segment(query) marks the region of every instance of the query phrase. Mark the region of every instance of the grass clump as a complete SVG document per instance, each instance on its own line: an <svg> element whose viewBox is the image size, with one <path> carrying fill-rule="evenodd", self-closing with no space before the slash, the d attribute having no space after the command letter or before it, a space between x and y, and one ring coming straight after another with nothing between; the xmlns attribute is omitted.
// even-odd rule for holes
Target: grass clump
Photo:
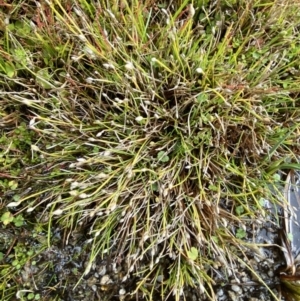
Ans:
<svg viewBox="0 0 300 301"><path fill-rule="evenodd" d="M245 225L254 220L263 220L266 214L262 199L275 203L279 200L271 192L269 186L278 170L296 167L299 160L299 29L297 25L299 14L292 1L178 1L168 5L164 2L144 1L63 1L53 0L39 3L20 1L7 6L1 27L3 38L0 46L1 98L1 147L3 202L2 212L12 211L14 215L25 213L29 216L35 215L41 221L65 230L65 244L75 229L85 229L91 239L91 255L86 274L95 259L105 253L112 254L113 260L121 260L127 264L129 273L140 278L135 289L150 300L157 293L163 300L172 293L178 301L188 287L195 287L214 301L214 264L218 262L234 273L234 266L247 251ZM12 178L17 185L13 191L10 186Z"/></svg>

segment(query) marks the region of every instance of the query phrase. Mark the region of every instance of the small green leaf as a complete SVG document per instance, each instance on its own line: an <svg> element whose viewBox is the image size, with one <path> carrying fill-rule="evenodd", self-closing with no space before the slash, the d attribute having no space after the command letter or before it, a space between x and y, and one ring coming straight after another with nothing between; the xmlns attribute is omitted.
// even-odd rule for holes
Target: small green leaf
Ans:
<svg viewBox="0 0 300 301"><path fill-rule="evenodd" d="M8 187L9 185L10 189L14 190L18 187L18 183L16 181L12 180L8 182Z"/></svg>
<svg viewBox="0 0 300 301"><path fill-rule="evenodd" d="M157 154L157 159L162 162L168 162L169 160L169 156L165 153L167 152L161 151Z"/></svg>
<svg viewBox="0 0 300 301"><path fill-rule="evenodd" d="M197 259L198 255L198 250L194 247L192 247L190 251L186 252L188 253L188 258L194 261Z"/></svg>
<svg viewBox="0 0 300 301"><path fill-rule="evenodd" d="M13 219L13 215L9 212L5 212L1 217L1 221L2 221L4 225L7 225L12 222L14 218Z"/></svg>
<svg viewBox="0 0 300 301"><path fill-rule="evenodd" d="M244 213L244 208L241 204L239 207L238 205L235 209L236 214L240 216L241 215Z"/></svg>
<svg viewBox="0 0 300 301"><path fill-rule="evenodd" d="M17 259L12 261L12 266L16 266L15 267L19 264L19 261Z"/></svg>
<svg viewBox="0 0 300 301"><path fill-rule="evenodd" d="M157 183L153 183L152 186L151 186L153 191L156 192L159 190L158 185Z"/></svg>
<svg viewBox="0 0 300 301"><path fill-rule="evenodd" d="M20 227L23 226L24 222L24 219L22 215L20 214L14 218L13 221L13 222L16 227Z"/></svg>
<svg viewBox="0 0 300 301"><path fill-rule="evenodd" d="M211 238L217 245L219 242L219 240L217 236L211 236Z"/></svg>
<svg viewBox="0 0 300 301"><path fill-rule="evenodd" d="M16 202L18 202L20 200L21 196L18 194L17 194L13 196L13 200Z"/></svg>
<svg viewBox="0 0 300 301"><path fill-rule="evenodd" d="M213 191L218 191L219 190L217 186L213 185L209 185L209 189Z"/></svg>
<svg viewBox="0 0 300 301"><path fill-rule="evenodd" d="M276 172L273 176L273 178L275 182L279 182L280 180L280 175L277 173Z"/></svg>
<svg viewBox="0 0 300 301"><path fill-rule="evenodd" d="M237 229L236 233L236 237L240 239L247 237L246 236L246 231L240 228L238 229Z"/></svg>
<svg viewBox="0 0 300 301"><path fill-rule="evenodd" d="M14 65L11 63L6 62L5 65L5 71L8 77L12 78L13 77L14 77L16 71Z"/></svg>
<svg viewBox="0 0 300 301"><path fill-rule="evenodd" d="M45 69L40 69L36 74L36 79L37 83L45 89L50 89L54 87L51 83L50 80L51 80L51 76L48 71L48 68L43 68Z"/></svg>
<svg viewBox="0 0 300 301"><path fill-rule="evenodd" d="M288 233L287 236L287 238L291 241L293 241L293 234L292 233Z"/></svg>

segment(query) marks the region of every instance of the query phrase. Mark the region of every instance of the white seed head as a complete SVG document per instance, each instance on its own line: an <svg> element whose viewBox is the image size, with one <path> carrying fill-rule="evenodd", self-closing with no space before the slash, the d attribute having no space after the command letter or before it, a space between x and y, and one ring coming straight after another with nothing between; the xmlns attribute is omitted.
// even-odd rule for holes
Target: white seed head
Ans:
<svg viewBox="0 0 300 301"><path fill-rule="evenodd" d="M94 177L97 179L103 179L108 177L108 175L102 172L100 173L96 176Z"/></svg>
<svg viewBox="0 0 300 301"><path fill-rule="evenodd" d="M109 10L108 9L106 10L110 16L114 19L116 19L115 15Z"/></svg>
<svg viewBox="0 0 300 301"><path fill-rule="evenodd" d="M80 57L76 56L71 56L71 58L72 60L77 62L78 60L79 62Z"/></svg>
<svg viewBox="0 0 300 301"><path fill-rule="evenodd" d="M168 15L168 13L166 9L162 8L161 10L167 17Z"/></svg>
<svg viewBox="0 0 300 301"><path fill-rule="evenodd" d="M68 192L70 193L69 194L72 196L76 196L80 193L76 190L72 190Z"/></svg>
<svg viewBox="0 0 300 301"><path fill-rule="evenodd" d="M141 116L139 116L134 119L138 122L141 122L143 119L143 117Z"/></svg>
<svg viewBox="0 0 300 301"><path fill-rule="evenodd" d="M196 70L197 73L202 74L204 73L202 68L198 67Z"/></svg>
<svg viewBox="0 0 300 301"><path fill-rule="evenodd" d="M20 201L18 202L12 202L6 205L8 206L5 207L14 207L18 206L21 202Z"/></svg>
<svg viewBox="0 0 300 301"><path fill-rule="evenodd" d="M133 70L134 68L134 67L133 63L128 61L125 65L125 68L128 70Z"/></svg>
<svg viewBox="0 0 300 301"><path fill-rule="evenodd" d="M35 145L31 145L31 150L34 151L40 151L39 147Z"/></svg>
<svg viewBox="0 0 300 301"><path fill-rule="evenodd" d="M193 17L195 13L195 9L191 3L189 6L189 13L190 17Z"/></svg>
<svg viewBox="0 0 300 301"><path fill-rule="evenodd" d="M86 42L87 41L86 37L82 34L81 33L78 37L81 41Z"/></svg>
<svg viewBox="0 0 300 301"><path fill-rule="evenodd" d="M64 212L63 211L62 209L58 209L54 211L53 210L52 215L60 215Z"/></svg>
<svg viewBox="0 0 300 301"><path fill-rule="evenodd" d="M77 16L81 17L83 15L81 10L78 9L74 7L74 12L75 12Z"/></svg>
<svg viewBox="0 0 300 301"><path fill-rule="evenodd" d="M105 157L109 157L111 154L112 153L108 150L107 150L103 152L103 156Z"/></svg>
<svg viewBox="0 0 300 301"><path fill-rule="evenodd" d="M88 197L89 196L85 193L81 193L79 196L80 199L84 199Z"/></svg>
<svg viewBox="0 0 300 301"><path fill-rule="evenodd" d="M111 69L114 70L115 68L112 64L106 63L104 63L103 66L104 67L107 69Z"/></svg>
<svg viewBox="0 0 300 301"><path fill-rule="evenodd" d="M30 25L33 30L36 29L36 26L34 22L32 21L30 21Z"/></svg>
<svg viewBox="0 0 300 301"><path fill-rule="evenodd" d="M90 77L86 78L85 80L88 84L92 84L94 79Z"/></svg>

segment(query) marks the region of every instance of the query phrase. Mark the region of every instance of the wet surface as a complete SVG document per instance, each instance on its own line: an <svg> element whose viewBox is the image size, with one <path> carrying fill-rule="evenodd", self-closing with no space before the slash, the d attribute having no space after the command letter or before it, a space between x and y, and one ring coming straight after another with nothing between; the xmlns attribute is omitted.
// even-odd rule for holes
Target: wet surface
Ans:
<svg viewBox="0 0 300 301"><path fill-rule="evenodd" d="M6 229L4 229L0 228L0 251L3 251L8 249L13 243L16 237L16 236L13 232Z"/></svg>
<svg viewBox="0 0 300 301"><path fill-rule="evenodd" d="M300 193L300 172L293 171L289 173L286 186L284 191L289 207L286 218L286 226L288 237L291 242L291 250L294 257L298 257L300 250Z"/></svg>
<svg viewBox="0 0 300 301"><path fill-rule="evenodd" d="M92 247L90 239L81 233L70 238L67 245L63 245L63 233L56 229L52 234L50 248L46 246L47 237L45 232L34 238L27 232L19 240L19 236L8 229L0 228L0 251L5 252L9 251L9 255L4 257L1 263L8 265L12 264L21 247L38 250L43 246L43 251L32 257L26 259L26 263L16 272L16 277L12 278L9 285L13 286L17 284L19 291L24 291L24 297L30 291L40 294L42 300L80 301L107 300L146 300L140 291L136 294L135 290L141 279L134 271L130 271L131 266L124 253L121 257L113 251L109 254L104 255L99 254L94 262L90 264L91 251ZM246 234L244 247L229 246L235 256L230 265L224 265L221 257L212 258L214 264L207 269L214 282L215 301L231 300L238 301L274 300L280 293L279 269L286 265L286 260L280 247L281 243L280 230L281 225L274 212L274 208L266 199L264 205L267 214L254 220L244 220L243 224ZM196 285L195 287L186 287L182 289L187 301L210 300L205 296L204 289ZM293 253L297 253L299 249L299 236L294 234L299 232L298 213L293 215L293 219L289 219L293 237L292 243ZM291 183L286 186L290 204L294 207L299 208L298 204L299 188ZM159 277L163 279L168 277L168 270L174 261L171 257L164 257L159 263L165 272ZM149 289L153 291L156 299L160 301L161 281L154 284L149 282ZM150 265L150 261L146 257L141 264L141 268ZM299 186L299 174L296 174L295 183ZM233 235L237 230L237 225L232 225ZM230 211L233 209L224 205L222 209ZM174 297L170 295L166 300L173 301ZM89 265L89 273L84 273ZM263 285L268 284L269 290Z"/></svg>
<svg viewBox="0 0 300 301"><path fill-rule="evenodd" d="M83 235L77 235L76 238L70 239L68 245L63 246L62 241L63 234L56 230L52 236L51 246L27 261L23 267L17 273L19 291L33 291L39 294L44 301L53 300L75 301L112 300L146 300L140 292L136 294L135 290L141 279L134 271L130 272L130 264L125 255L121 258L116 253L112 252L108 255L99 255L90 267L89 272L82 277L90 262L91 241ZM214 258L214 265L210 267L210 274L215 282L214 290L216 295L215 300L223 301L228 300L273 300L272 295L258 280L257 274L269 285L275 295L278 295L277 287L280 280L276 274L277 267L285 263L281 252L278 247L258 247L254 249L245 247L243 253L232 245L232 250L237 256L229 268L225 268L221 258ZM247 234L246 243L272 244L277 244L279 240L278 232L274 227L275 221L271 215L263 217L264 223L260 220L245 222ZM187 300L209 300L205 295L204 291L198 286L193 287L184 287L183 292ZM17 246L24 244L29 249L34 247L39 250L43 237L35 239L29 237L18 242ZM168 270L174 261L166 256L159 263L166 272L161 278L168 277ZM160 300L161 283L153 284L149 281L149 289L152 289L157 300ZM7 237L4 249L8 249L15 236L10 233ZM15 257L11 249L11 254L3 260L5 264L11 264ZM141 269L145 266L149 266L150 262L145 258L141 265ZM173 301L174 297L170 295L166 300ZM252 272L246 267L245 262L254 271Z"/></svg>

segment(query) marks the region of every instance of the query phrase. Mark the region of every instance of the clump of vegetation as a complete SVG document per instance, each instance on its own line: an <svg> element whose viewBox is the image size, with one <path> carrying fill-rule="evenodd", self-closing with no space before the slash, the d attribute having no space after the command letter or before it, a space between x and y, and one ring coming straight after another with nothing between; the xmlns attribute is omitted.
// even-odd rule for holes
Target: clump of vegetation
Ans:
<svg viewBox="0 0 300 301"><path fill-rule="evenodd" d="M135 289L149 299L158 288L162 300L172 293L178 301L187 287L197 287L214 301L213 262L220 262L234 273L233 265L247 249L245 223L254 220L263 220L266 214L263 199L275 204L282 200L269 189L278 170L297 168L299 161L299 123L300 119L299 82L299 11L293 1L234 1L176 0L169 4L163 1L67 1L16 1L3 7L0 49L1 161L2 221L9 217L8 227L21 214L29 220L65 229L65 244L74 230L84 229L91 239L92 251L86 274L96 258L105 253L116 253L116 260L126 262L128 270L141 278Z"/></svg>

